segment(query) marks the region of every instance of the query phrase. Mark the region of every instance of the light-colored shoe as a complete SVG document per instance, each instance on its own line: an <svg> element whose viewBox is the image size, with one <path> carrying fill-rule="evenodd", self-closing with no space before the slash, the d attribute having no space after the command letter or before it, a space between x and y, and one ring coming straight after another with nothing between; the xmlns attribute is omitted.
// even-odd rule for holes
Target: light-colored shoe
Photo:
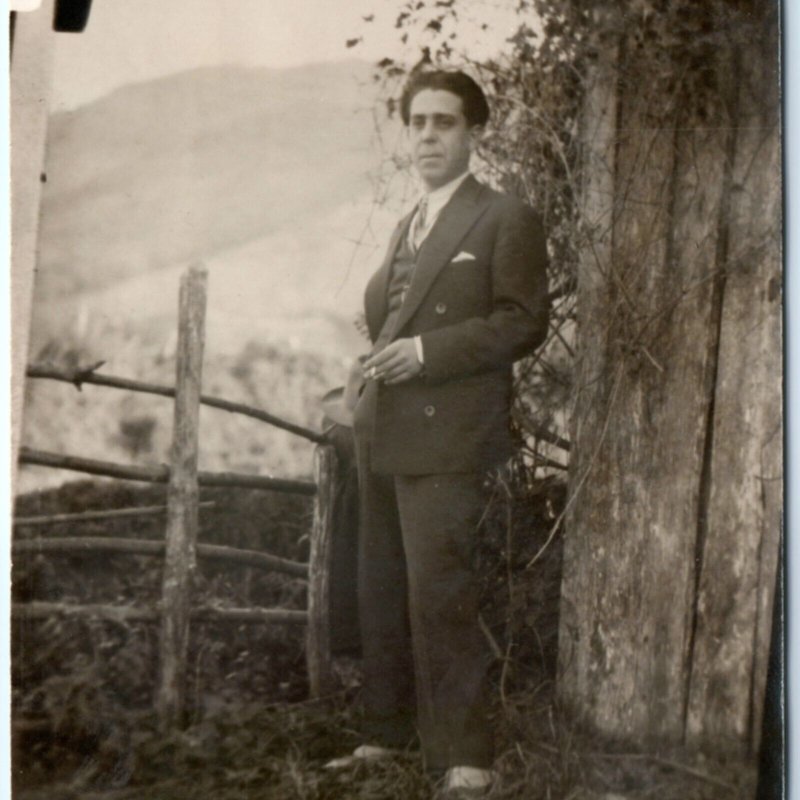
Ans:
<svg viewBox="0 0 800 800"><path fill-rule="evenodd" d="M448 798L478 798L484 796L490 789L495 777L492 770L466 766L450 767L445 774L443 785L443 797Z"/></svg>
<svg viewBox="0 0 800 800"><path fill-rule="evenodd" d="M401 751L393 749L372 745L363 744L356 748L350 755L334 759L328 762L324 766L325 769L344 769L366 761L372 761L390 758L398 755Z"/></svg>

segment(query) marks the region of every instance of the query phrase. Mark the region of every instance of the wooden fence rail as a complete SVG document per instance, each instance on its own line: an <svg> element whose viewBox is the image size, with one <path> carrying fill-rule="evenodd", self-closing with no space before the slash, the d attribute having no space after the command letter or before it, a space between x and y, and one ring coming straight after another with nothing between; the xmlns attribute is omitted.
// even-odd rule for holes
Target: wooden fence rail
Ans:
<svg viewBox="0 0 800 800"><path fill-rule="evenodd" d="M157 607L138 607L97 604L72 605L45 601L11 605L15 619L34 620L52 617L92 617L125 623L133 621L161 621L159 684L156 693L156 706L163 727L179 725L182 721L189 621L210 620L248 624L307 624L306 657L312 695L322 694L331 683L330 639L328 629L328 575L331 558L330 542L336 486L336 455L325 436L257 409L200 393L206 298L206 272L200 264L182 275L179 308L179 333L175 388L96 374L101 362L86 368L63 370L47 365L29 365L27 376L73 383L78 389L86 383L176 398L170 466L134 466L26 448L19 449L19 463L76 471L118 479L168 484L167 506L112 510L16 519L17 525L40 525L166 512L167 526L165 541L126 539L111 537L63 537L23 539L13 542L14 554L96 552L164 556L165 564L161 600ZM196 542L200 486L231 487L292 493L315 498L309 564L305 564L262 552ZM197 469L200 403L257 419L316 443L314 482L223 472L202 472ZM309 610L247 608L191 607L193 576L197 556L264 569L270 569L309 580Z"/></svg>
<svg viewBox="0 0 800 800"><path fill-rule="evenodd" d="M66 537L52 538L39 537L17 541L12 544L12 554L68 553L103 553L160 556L165 553L166 543L161 540L124 539L105 537ZM217 545L199 544L196 547L198 556L213 560L237 564L244 566L274 571L307 579L309 569L308 564L287 559L263 552Z"/></svg>
<svg viewBox="0 0 800 800"><path fill-rule="evenodd" d="M168 483L171 468L166 465L150 466L121 465L111 462L49 452L25 447L21 447L19 459L20 463L43 466L133 481L157 483ZM312 482L226 472L201 472L197 475L201 486L268 490L312 496L316 493L316 484Z"/></svg>
<svg viewBox="0 0 800 800"><path fill-rule="evenodd" d="M13 618L23 620L39 620L54 617L65 617L69 618L88 617L123 623L132 622L158 622L161 616L161 609L155 608L94 604L79 605L49 602L12 603L11 611ZM236 622L248 624L308 624L308 612L302 610L282 609L202 607L191 610L191 619L211 621Z"/></svg>
<svg viewBox="0 0 800 800"><path fill-rule="evenodd" d="M107 509L83 512L29 516L14 516L13 525L19 527L28 527L51 526L66 523L70 524L74 523L89 522L112 519L135 518L146 516L165 514L167 510L167 505L158 505L154 506L145 506L117 509ZM198 502L198 509L207 509L216 507L215 501Z"/></svg>
<svg viewBox="0 0 800 800"><path fill-rule="evenodd" d="M96 370L106 362L101 361L91 366L72 369L65 369L45 364L28 365L26 373L28 377L54 380L74 384L79 390L84 383L168 397L175 397L175 388L168 386L113 376L96 374ZM282 419L261 409L211 396L201 394L200 399L201 404L249 417L294 434L316 443L324 443L325 439L323 434Z"/></svg>

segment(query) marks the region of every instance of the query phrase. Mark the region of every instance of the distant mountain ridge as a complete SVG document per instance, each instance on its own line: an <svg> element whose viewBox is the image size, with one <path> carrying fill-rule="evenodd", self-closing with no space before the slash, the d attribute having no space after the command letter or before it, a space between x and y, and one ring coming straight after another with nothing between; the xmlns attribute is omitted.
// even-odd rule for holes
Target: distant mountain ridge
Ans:
<svg viewBox="0 0 800 800"><path fill-rule="evenodd" d="M77 110L56 114L51 118L42 217L38 297L47 300L102 286L136 274L211 255L313 218L323 217L370 191L368 172L375 166L370 65L354 61L284 70L231 67L198 69L150 82L128 86Z"/></svg>

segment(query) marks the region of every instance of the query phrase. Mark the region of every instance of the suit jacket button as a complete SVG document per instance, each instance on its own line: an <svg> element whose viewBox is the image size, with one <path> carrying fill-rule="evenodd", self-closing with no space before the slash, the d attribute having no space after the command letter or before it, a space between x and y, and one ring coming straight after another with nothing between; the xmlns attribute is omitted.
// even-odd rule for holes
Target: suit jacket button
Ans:
<svg viewBox="0 0 800 800"><path fill-rule="evenodd" d="M447 309L446 304L442 302L438 302L435 307L435 312L440 315L446 314Z"/></svg>
<svg viewBox="0 0 800 800"><path fill-rule="evenodd" d="M435 407L433 405L429 405L424 408L424 412L426 416L431 417L435 415L436 411Z"/></svg>

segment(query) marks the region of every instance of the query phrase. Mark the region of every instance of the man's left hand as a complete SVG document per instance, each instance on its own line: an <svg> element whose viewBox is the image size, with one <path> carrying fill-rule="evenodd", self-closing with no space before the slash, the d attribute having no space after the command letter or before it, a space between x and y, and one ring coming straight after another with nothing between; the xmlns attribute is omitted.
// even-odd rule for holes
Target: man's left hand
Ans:
<svg viewBox="0 0 800 800"><path fill-rule="evenodd" d="M413 338L403 338L393 342L363 363L365 378L379 380L389 385L405 382L418 375L422 372L423 366L418 359L415 344Z"/></svg>

